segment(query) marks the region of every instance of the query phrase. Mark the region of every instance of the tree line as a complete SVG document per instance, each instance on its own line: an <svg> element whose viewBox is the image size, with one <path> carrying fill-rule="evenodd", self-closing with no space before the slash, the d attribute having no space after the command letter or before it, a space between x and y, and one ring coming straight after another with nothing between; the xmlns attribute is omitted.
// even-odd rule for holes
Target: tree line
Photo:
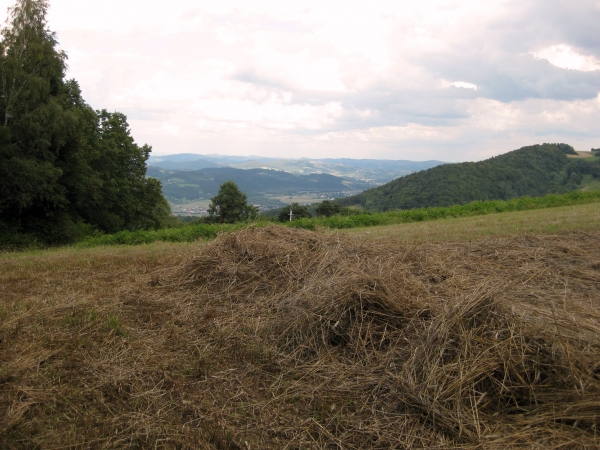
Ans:
<svg viewBox="0 0 600 450"><path fill-rule="evenodd" d="M0 51L0 239L5 243L29 238L47 243L64 243L95 230L106 232L159 228L169 222L171 216L168 204L162 194L160 182L152 178L146 178L146 162L152 149L149 145L137 145L131 135L126 116L121 113L94 109L86 103L76 80L65 78L67 54L58 49L57 36L47 27L48 0L19 0L9 11L9 19L1 32Z"/></svg>

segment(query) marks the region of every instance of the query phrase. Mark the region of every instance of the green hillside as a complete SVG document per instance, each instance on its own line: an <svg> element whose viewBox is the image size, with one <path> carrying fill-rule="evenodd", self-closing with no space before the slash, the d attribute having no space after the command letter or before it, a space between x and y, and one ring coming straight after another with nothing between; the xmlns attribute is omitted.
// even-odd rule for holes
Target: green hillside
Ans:
<svg viewBox="0 0 600 450"><path fill-rule="evenodd" d="M573 148L566 144L545 144L525 147L484 161L442 165L395 180L382 186L368 190L358 195L336 200L341 204L347 206L359 205L366 209L380 211L454 205L480 200L503 200L524 196L537 197L552 193L565 193L581 188L584 181L589 184L589 179L600 179L600 162L595 160L570 159L567 154L576 154Z"/></svg>

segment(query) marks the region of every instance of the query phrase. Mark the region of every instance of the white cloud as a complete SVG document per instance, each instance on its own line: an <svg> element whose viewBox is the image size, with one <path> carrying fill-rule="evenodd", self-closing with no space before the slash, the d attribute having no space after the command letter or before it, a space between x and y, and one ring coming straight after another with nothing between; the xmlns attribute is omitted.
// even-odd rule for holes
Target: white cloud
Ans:
<svg viewBox="0 0 600 450"><path fill-rule="evenodd" d="M460 81L456 81L458 82L453 82L452 85L459 88L463 88L467 89L478 90L477 85L471 83Z"/></svg>
<svg viewBox="0 0 600 450"><path fill-rule="evenodd" d="M84 97L93 107L126 112L136 141L150 143L157 154L184 152L302 156L336 156L458 160L476 160L525 145L545 141L566 141L580 148L599 147L600 135L594 119L600 116L600 69L598 43L591 37L600 17L595 0L581 0L579 9L554 0L432 0L412 1L306 0L300 3L277 0L222 0L218 1L172 0L167 3L151 0L52 0L48 23L69 55L69 75L80 82ZM0 12L13 2L0 0Z"/></svg>
<svg viewBox="0 0 600 450"><path fill-rule="evenodd" d="M555 66L566 69L582 71L586 72L598 70L600 69L600 61L593 56L586 56L577 52L567 45L555 45L530 53L537 59L545 59Z"/></svg>

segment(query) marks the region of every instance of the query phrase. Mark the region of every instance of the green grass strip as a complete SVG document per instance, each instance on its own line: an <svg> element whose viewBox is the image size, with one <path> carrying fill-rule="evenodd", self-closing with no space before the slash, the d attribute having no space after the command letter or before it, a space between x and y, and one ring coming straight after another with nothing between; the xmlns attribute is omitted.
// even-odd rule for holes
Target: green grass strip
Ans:
<svg viewBox="0 0 600 450"><path fill-rule="evenodd" d="M205 224L191 225L175 228L168 228L156 230L123 231L113 234L104 234L87 237L73 246L78 247L88 247L118 245L133 245L148 244L159 241L170 242L191 242L199 240L206 240L215 238L219 233L242 228L248 224L239 222L238 224Z"/></svg>
<svg viewBox="0 0 600 450"><path fill-rule="evenodd" d="M337 229L346 229L438 220L438 219L485 215L505 212L531 210L600 202L600 191L585 192L577 191L558 196L554 194L536 198L524 197L507 200L479 201L461 205L394 211L379 213L363 213L346 216L341 215L329 217L305 218L280 224L286 226L314 230L318 227ZM89 247L119 245L133 245L148 244L159 241L170 242L189 242L213 239L220 233L240 229L251 224L246 222L234 224L208 224L186 225L181 227L147 231L123 231L118 233L86 237L74 247ZM251 222L255 226L265 226L272 222L265 221Z"/></svg>
<svg viewBox="0 0 600 450"><path fill-rule="evenodd" d="M578 191L565 194L552 194L542 197L533 198L529 197L523 197L506 200L478 201L462 205L456 205L448 207L438 207L393 211L378 213L362 213L354 215L344 216L321 217L308 219L304 218L289 223L288 226L313 230L317 227L323 227L335 229L342 229L388 225L428 221L442 219L485 215L506 212L531 210L556 207L577 205L596 202L600 201L600 191L584 192Z"/></svg>

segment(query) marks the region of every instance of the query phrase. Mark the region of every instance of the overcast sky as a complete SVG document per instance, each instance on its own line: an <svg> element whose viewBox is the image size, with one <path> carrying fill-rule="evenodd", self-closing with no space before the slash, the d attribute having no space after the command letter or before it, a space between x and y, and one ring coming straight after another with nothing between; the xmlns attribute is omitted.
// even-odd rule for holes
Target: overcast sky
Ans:
<svg viewBox="0 0 600 450"><path fill-rule="evenodd" d="M50 0L49 26L69 56L69 77L79 80L85 100L94 108L126 113L136 142L151 144L155 155L187 152L292 157L337 157L461 161L483 159L527 145L546 142L567 142L581 151L600 146L600 0L520 0L516 1L474 0L367 1L217 0L205 1L171 0ZM0 0L0 11L4 12L14 1Z"/></svg>

